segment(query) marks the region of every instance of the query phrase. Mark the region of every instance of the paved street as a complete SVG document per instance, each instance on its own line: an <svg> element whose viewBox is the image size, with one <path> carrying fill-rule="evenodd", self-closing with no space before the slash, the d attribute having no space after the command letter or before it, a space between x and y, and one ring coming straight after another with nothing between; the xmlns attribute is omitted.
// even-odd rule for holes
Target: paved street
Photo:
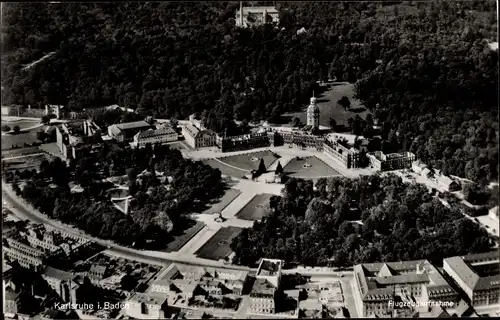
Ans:
<svg viewBox="0 0 500 320"><path fill-rule="evenodd" d="M44 223L54 228L95 242L109 248L108 253L125 258L138 261L142 261L155 264L164 264L168 262L175 262L193 265L199 265L242 270L250 270L250 268L240 266L226 265L221 262L197 258L197 257L183 255L177 252L169 253L153 251L143 251L127 248L116 244L108 240L104 240L89 236L82 231L75 228L50 219L34 209L16 196L9 185L2 181L2 195L4 206L6 202L11 211L17 216L23 219L27 219L37 223Z"/></svg>

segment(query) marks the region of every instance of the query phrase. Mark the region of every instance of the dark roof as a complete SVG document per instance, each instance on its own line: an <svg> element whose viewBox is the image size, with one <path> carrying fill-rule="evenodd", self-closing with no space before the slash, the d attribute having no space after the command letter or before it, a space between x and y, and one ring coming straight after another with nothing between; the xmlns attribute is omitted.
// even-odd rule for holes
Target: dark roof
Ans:
<svg viewBox="0 0 500 320"><path fill-rule="evenodd" d="M268 295L274 295L275 291L276 291L276 287L271 284L270 282L265 279L256 279L252 288L251 293L251 294Z"/></svg>
<svg viewBox="0 0 500 320"><path fill-rule="evenodd" d="M162 128L153 130L153 129L140 132L139 134L138 132L138 138L141 139L164 135L172 134L176 134L176 131L172 128L168 127L164 127Z"/></svg>
<svg viewBox="0 0 500 320"><path fill-rule="evenodd" d="M449 265L461 279L469 289L478 290L482 290L492 288L500 288L500 275L496 275L481 277L470 263L476 263L485 262L498 263L498 251L486 252L488 253L475 254L464 256L458 256L444 259L445 263Z"/></svg>
<svg viewBox="0 0 500 320"><path fill-rule="evenodd" d="M137 129L138 128L149 127L153 125L143 120L140 121L130 122L118 124L115 124L114 126L121 130Z"/></svg>
<svg viewBox="0 0 500 320"><path fill-rule="evenodd" d="M5 300L9 300L11 301L15 300L20 297L18 296L21 294L15 292L8 289L6 289L4 293L5 293Z"/></svg>
<svg viewBox="0 0 500 320"><path fill-rule="evenodd" d="M107 267L106 266L98 265L92 265L89 271L90 273L94 273L99 274L103 276L105 273L107 269Z"/></svg>
<svg viewBox="0 0 500 320"><path fill-rule="evenodd" d="M67 281L71 280L74 276L71 272L69 272L58 269L48 266L44 269L44 270L42 275L48 277L57 279L61 280L65 280Z"/></svg>

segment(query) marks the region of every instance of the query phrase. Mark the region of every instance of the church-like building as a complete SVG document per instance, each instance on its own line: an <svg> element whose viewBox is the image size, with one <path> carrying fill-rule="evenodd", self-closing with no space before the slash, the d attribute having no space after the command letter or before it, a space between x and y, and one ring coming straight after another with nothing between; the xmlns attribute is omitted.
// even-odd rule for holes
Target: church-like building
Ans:
<svg viewBox="0 0 500 320"><path fill-rule="evenodd" d="M311 128L309 129L316 132L319 128L320 111L318 106L316 105L317 101L316 97L312 96L310 100L310 105L308 106L306 114L307 114L307 126Z"/></svg>

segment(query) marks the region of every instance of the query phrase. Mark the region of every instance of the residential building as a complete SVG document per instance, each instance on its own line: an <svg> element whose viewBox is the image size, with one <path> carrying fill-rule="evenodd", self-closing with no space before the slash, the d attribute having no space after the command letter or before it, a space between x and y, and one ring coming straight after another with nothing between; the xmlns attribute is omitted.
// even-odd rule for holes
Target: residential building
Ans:
<svg viewBox="0 0 500 320"><path fill-rule="evenodd" d="M213 296L222 296L224 287L221 282L212 280L209 278L205 280L201 280L198 284L199 287L207 294Z"/></svg>
<svg viewBox="0 0 500 320"><path fill-rule="evenodd" d="M91 281L91 283L95 284L99 284L99 282L108 276L109 271L107 267L107 266L93 264L90 268L87 274L87 276Z"/></svg>
<svg viewBox="0 0 500 320"><path fill-rule="evenodd" d="M20 293L16 293L10 290L4 290L4 294L3 313L5 317L10 318L14 318L19 312L21 305Z"/></svg>
<svg viewBox="0 0 500 320"><path fill-rule="evenodd" d="M370 165L377 170L384 171L412 168L412 163L415 159L415 155L411 152L393 153L387 155L380 151L376 151L367 155L369 159Z"/></svg>
<svg viewBox="0 0 500 320"><path fill-rule="evenodd" d="M78 239L65 237L58 230L48 229L42 224L34 224L29 227L26 237L27 242L33 247L41 248L50 252L56 252L61 250L68 256L78 254L83 249L88 247L91 243L91 242L85 239Z"/></svg>
<svg viewBox="0 0 500 320"><path fill-rule="evenodd" d="M475 254L464 256L457 256L444 259L443 267L445 272L456 282L465 293L474 307L489 305L494 305L499 303L500 290L499 255L498 251L492 251L487 253Z"/></svg>
<svg viewBox="0 0 500 320"><path fill-rule="evenodd" d="M189 123L182 126L182 135L184 136L185 140L189 146L195 149L207 147L211 147L216 145L216 133L211 130L207 129L203 129L201 130L191 123Z"/></svg>
<svg viewBox="0 0 500 320"><path fill-rule="evenodd" d="M49 285L61 298L64 302L77 303L77 299L76 294L80 286L78 282L75 281L76 276L72 273L61 270L48 266L43 270L42 274L42 278L47 281Z"/></svg>
<svg viewBox="0 0 500 320"><path fill-rule="evenodd" d="M108 136L115 140L119 142L132 142L134 139L134 137L137 133L155 128L156 121L153 118L149 117L145 119L146 120L124 123L112 125L108 127Z"/></svg>
<svg viewBox="0 0 500 320"><path fill-rule="evenodd" d="M4 239L3 244L4 244L3 249L5 253L5 257L10 261L16 261L23 267L35 270L39 270L43 268L43 267L52 256L57 255L63 251L58 251L49 253L42 249L32 247L17 235L12 237L8 237Z"/></svg>
<svg viewBox="0 0 500 320"><path fill-rule="evenodd" d="M167 297L163 295L152 293L136 293L127 301L128 307L124 309L127 316L137 319L163 319L167 318L168 305L167 302Z"/></svg>
<svg viewBox="0 0 500 320"><path fill-rule="evenodd" d="M458 294L437 269L426 260L419 260L415 261L407 261L383 263L361 264L354 266L354 274L353 285L355 298L361 303L357 304L359 317L389 317L400 311L394 305L394 301L418 302L417 306L421 307L420 311L428 311L428 308L432 305L431 301L437 303L445 303L452 305L458 303ZM414 312L419 311L410 309L409 312Z"/></svg>
<svg viewBox="0 0 500 320"><path fill-rule="evenodd" d="M324 140L324 144L323 148L325 153L338 160L347 168L358 168L360 160L360 152L354 148L348 145L348 143L340 139L328 138Z"/></svg>
<svg viewBox="0 0 500 320"><path fill-rule="evenodd" d="M77 159L96 148L100 147L100 141L101 129L91 120L84 120L82 121L75 121L62 124L56 128L56 144L64 160L71 159Z"/></svg>
<svg viewBox="0 0 500 320"><path fill-rule="evenodd" d="M251 313L264 314L272 314L276 313L276 296L278 288L271 283L266 279L256 279L250 293L250 307Z"/></svg>
<svg viewBox="0 0 500 320"><path fill-rule="evenodd" d="M211 295L222 295L230 293L241 295L248 276L248 272L235 270L204 267L191 266L178 264L173 264L168 267L158 279L153 282L151 288L151 292L164 293L183 296L186 300L193 296L198 288Z"/></svg>
<svg viewBox="0 0 500 320"><path fill-rule="evenodd" d="M240 1L240 8L236 10L235 16L236 26L241 27L249 27L256 26L269 23L277 25L279 22L279 13L277 9L272 6L250 7L243 7Z"/></svg>
<svg viewBox="0 0 500 320"><path fill-rule="evenodd" d="M159 143L173 142L178 140L178 134L172 127L162 126L156 129L149 129L145 131L138 132L134 137L134 145L140 148L144 147L148 143L152 145Z"/></svg>
<svg viewBox="0 0 500 320"><path fill-rule="evenodd" d="M272 314L276 313L276 296L280 285L282 268L283 263L282 260L263 258L260 263L256 275L256 279L250 293L250 308L252 313L267 314Z"/></svg>

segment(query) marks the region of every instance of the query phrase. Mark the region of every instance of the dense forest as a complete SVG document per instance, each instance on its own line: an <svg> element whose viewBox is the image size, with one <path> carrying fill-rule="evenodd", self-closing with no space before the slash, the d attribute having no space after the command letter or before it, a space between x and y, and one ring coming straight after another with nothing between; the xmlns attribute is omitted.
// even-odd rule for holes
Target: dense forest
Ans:
<svg viewBox="0 0 500 320"><path fill-rule="evenodd" d="M220 171L202 163L183 158L180 151L159 145L153 148L148 144L145 149L104 148L100 154L83 157L68 166L58 158L50 162L45 161L40 165L39 172L4 172L6 181L12 183L14 190L42 213L66 223L72 224L92 235L105 239L111 239L123 244L143 247L147 244L148 248L160 247L172 240L174 228L178 231L186 226L187 220L185 215L204 206L212 199L222 195L224 185L221 180ZM126 215L116 209L109 200L110 196L106 191L114 186L103 178L124 175L133 199L130 204L130 213ZM72 179L84 189L82 193L71 192L68 183ZM172 179L158 179L156 172L160 172ZM18 185L21 178L27 180L22 188ZM143 170L147 170L144 175L139 175Z"/></svg>
<svg viewBox="0 0 500 320"><path fill-rule="evenodd" d="M441 264L443 257L488 251L494 245L486 230L462 215L458 209L446 207L422 185L412 185L403 183L401 178L393 175L383 178L375 175L353 179L341 178L321 179L316 183L317 191L313 191L313 182L293 179L286 183L282 197L272 197L269 204L270 216L261 222L255 222L253 229L244 229L231 245L236 254L235 263L252 266L262 257L270 257L282 259L289 263L311 266L329 266L344 267L359 263L428 259L434 263Z"/></svg>
<svg viewBox="0 0 500 320"><path fill-rule="evenodd" d="M280 15L280 27L264 26L246 29L235 28L234 15L239 2L138 2L116 3L8 3L3 6L2 57L2 104L26 104L60 103L75 109L115 103L137 109L140 113L180 119L194 112L202 115L211 129L221 132L230 127L233 119L278 121L283 112L302 109L313 92L322 92L316 81L332 78L356 83L356 96L371 110L382 129L384 151L412 150L422 160L446 173L464 177L484 183L498 178L498 85L498 52L490 50L486 41L497 39L495 1L442 1L375 3L365 2L277 2ZM55 54L26 70L26 65L51 52ZM366 127L357 118L356 127ZM302 26L308 31L297 35Z"/></svg>

